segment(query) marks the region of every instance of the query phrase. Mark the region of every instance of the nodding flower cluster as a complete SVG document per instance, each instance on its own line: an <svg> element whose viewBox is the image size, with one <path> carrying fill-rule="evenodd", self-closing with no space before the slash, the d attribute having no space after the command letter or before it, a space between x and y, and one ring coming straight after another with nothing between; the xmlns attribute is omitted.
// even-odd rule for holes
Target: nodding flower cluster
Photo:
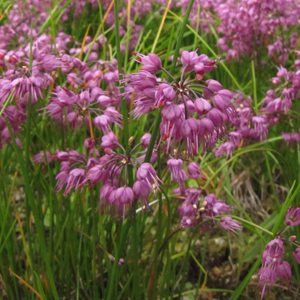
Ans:
<svg viewBox="0 0 300 300"><path fill-rule="evenodd" d="M268 125L273 125L277 123L282 120L284 116L289 119L289 121L293 123L293 128L288 130L292 130L295 132L289 133L283 133L281 134L287 143L289 145L300 141L300 124L297 118L294 117L291 113L293 104L299 99L300 93L300 59L296 59L293 64L290 71L283 67L279 67L276 76L272 78L272 82L275 86L275 88L267 92L261 109L267 116L266 120ZM297 55L300 58L300 51L294 51Z"/></svg>
<svg viewBox="0 0 300 300"><path fill-rule="evenodd" d="M220 199L216 199L216 196L214 194L210 194L201 199L201 195L202 191L194 188L189 188L184 191L186 192L177 198L184 201L179 207L178 211L182 219L180 223L182 227L188 227L197 225L201 223L203 231L207 231L211 225L215 224L216 218L223 214L232 213L232 207L226 204ZM241 230L242 228L241 223L235 220L233 220L231 216L227 215L222 217L218 220L222 229L236 233L236 230ZM175 189L173 193L178 194L180 189Z"/></svg>
<svg viewBox="0 0 300 300"><path fill-rule="evenodd" d="M61 169L59 173L56 177L57 181L55 191L58 192L66 185L63 196L67 196L74 187L75 192L79 188L82 190L85 185L89 185L89 188L93 188L98 182L103 184L100 193L100 200L99 205L103 211L108 204L116 208L116 214L122 213L124 219L127 206L131 206L134 199L139 199L141 205L149 209L148 202L149 194L156 191L162 183L151 164L144 162L146 152L151 136L150 134L146 134L141 138L140 142L131 149L129 154L118 141L118 139L112 131L110 131L101 137L101 148L104 149L104 155L100 156L99 152L94 149L95 143L88 142L87 150L90 150L88 155L81 154L74 150L68 152L58 151L53 155L46 153L48 161L56 160L61 162ZM132 187L128 186L130 168L135 170L136 175L136 179ZM36 163L46 160L42 151L33 158ZM156 152L154 150L150 163L156 160ZM136 150L141 147L140 151Z"/></svg>
<svg viewBox="0 0 300 300"><path fill-rule="evenodd" d="M257 113L253 107L253 99L249 96L246 97L240 93L235 94L235 107L238 117L235 130L229 133L230 140L220 145L214 152L217 157L227 153L227 157L238 147L245 146L251 141L261 141L267 138L270 126L273 126L287 118L289 122L281 122L288 124L293 123L292 128L288 127L288 130L294 130L290 133L283 132L281 135L289 146L300 141L300 124L298 119L291 113L293 104L299 99L300 93L300 59L296 59L291 67L291 71L281 66L277 68L279 72L271 80L274 85L274 89L268 90L260 108ZM294 51L299 58L300 56L300 51Z"/></svg>
<svg viewBox="0 0 300 300"><path fill-rule="evenodd" d="M231 91L224 89L222 85L217 80L211 80L203 81L205 74L213 70L216 64L216 60L211 60L204 54L198 55L196 51L189 52L184 50L181 54L181 62L182 66L180 78L176 79L166 70L162 66L162 62L156 54L151 53L147 56L137 53L135 54L139 57L136 61L142 64L142 68L136 73L126 75L124 80L125 94L126 97L134 92L134 101L135 107L131 113L134 118L138 118L154 109L161 108L161 112L162 120L160 124L160 134L161 138L157 144L164 145L164 154L168 153L177 158L182 154L185 158L192 158L198 154L200 146L203 152L214 147L218 140L224 137L226 132L225 124L235 124L237 121L236 111L232 103L233 95ZM153 74L161 71L170 78L171 82L162 79Z"/></svg>
<svg viewBox="0 0 300 300"><path fill-rule="evenodd" d="M285 250L283 241L284 237L279 236L272 240L266 245L266 249L262 255L262 267L258 273L258 276L261 284L263 284L262 299L268 284L271 290L272 287L277 279L278 279L287 284L291 284L291 278L292 274L290 264L286 261L282 260ZM287 212L285 217L285 221L287 226L295 226L300 224L300 208L298 207L296 208L290 207ZM296 243L296 236L292 236L287 240L297 247L293 253L292 256L299 265L300 263L300 245Z"/></svg>

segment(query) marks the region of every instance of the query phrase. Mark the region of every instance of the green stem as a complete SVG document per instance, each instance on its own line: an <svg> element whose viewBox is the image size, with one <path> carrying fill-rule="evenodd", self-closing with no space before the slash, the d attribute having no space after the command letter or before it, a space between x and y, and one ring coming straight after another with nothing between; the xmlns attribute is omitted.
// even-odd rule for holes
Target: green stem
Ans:
<svg viewBox="0 0 300 300"><path fill-rule="evenodd" d="M1 117L6 107L7 107L11 100L13 94L15 90L15 88L14 88L8 97L5 103L0 112L0 117Z"/></svg>
<svg viewBox="0 0 300 300"><path fill-rule="evenodd" d="M178 40L175 49L173 59L170 71L171 74L174 73L178 55L179 55L179 51L182 44L183 36L188 20L194 1L195 0L190 0L183 22L181 24L180 31L178 36ZM156 119L155 124L153 129L150 141L147 151L145 159L145 162L149 162L151 157L155 142L156 139L158 135L160 122L161 122L161 114L159 109Z"/></svg>
<svg viewBox="0 0 300 300"><path fill-rule="evenodd" d="M257 87L256 82L255 69L255 65L253 59L251 62L252 77L253 89L253 98L254 110L256 111L258 107L257 106Z"/></svg>
<svg viewBox="0 0 300 300"><path fill-rule="evenodd" d="M236 216L232 216L233 219L249 225L252 227L254 227L270 235L270 236L274 236L274 234L270 231L254 223L244 219Z"/></svg>
<svg viewBox="0 0 300 300"><path fill-rule="evenodd" d="M119 76L123 73L122 70L122 60L120 48L119 24L118 9L118 0L115 0L114 5L115 27L115 37L117 54L118 68ZM126 102L123 98L121 101L121 106L123 118L124 128L124 141L126 152L129 153L129 148L130 146L128 142L129 140L130 135L129 130L128 115L128 111L127 107ZM129 165L128 171L128 175L129 185L132 186L133 184L133 176L132 169ZM124 93L124 88L121 88L119 92Z"/></svg>
<svg viewBox="0 0 300 300"><path fill-rule="evenodd" d="M279 217L278 216L276 222L274 225L272 230L273 236L273 238L277 234L281 224L289 207L292 203L296 196L299 192L300 188L300 183L297 187L293 194L292 193L293 190L295 185L295 181L294 183L289 191L289 192L284 203L280 212ZM234 300L239 299L240 296L243 290L246 286L249 281L260 265L261 261L261 255L256 261L242 282L234 292L230 298L228 299L230 300ZM270 238L269 237L268 242L272 239Z"/></svg>
<svg viewBox="0 0 300 300"><path fill-rule="evenodd" d="M153 149L155 144L156 138L158 136L159 132L159 127L161 120L162 119L160 110L158 110L158 112L156 116L156 120L155 123L151 136L150 143L149 143L145 159L145 162L150 162L150 157L151 159Z"/></svg>
<svg viewBox="0 0 300 300"><path fill-rule="evenodd" d="M194 0L190 0L189 3L185 16L181 25L180 30L178 37L178 41L175 48L173 59L170 71L171 74L174 73L175 68L177 60L178 54L179 56L179 51L182 44L183 36L188 20L192 7L194 3Z"/></svg>
<svg viewBox="0 0 300 300"><path fill-rule="evenodd" d="M30 181L28 175L26 163L25 163L20 150L16 142L15 137L13 133L10 124L5 116L6 123L12 140L13 146L17 156L20 166L21 171L24 181L26 197L29 203L30 207L32 211L36 226L38 236L38 240L41 252L46 266L46 270L47 278L49 282L52 292L53 296L55 300L59 300L59 298L54 281L54 277L52 271L50 256L47 250L45 235L45 230L42 222L40 218L39 212L36 204L34 195L33 190L30 184Z"/></svg>

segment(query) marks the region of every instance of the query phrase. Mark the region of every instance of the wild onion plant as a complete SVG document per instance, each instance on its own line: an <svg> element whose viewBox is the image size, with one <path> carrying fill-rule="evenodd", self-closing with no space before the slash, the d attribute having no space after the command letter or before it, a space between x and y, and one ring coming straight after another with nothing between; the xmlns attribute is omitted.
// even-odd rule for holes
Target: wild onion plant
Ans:
<svg viewBox="0 0 300 300"><path fill-rule="evenodd" d="M220 299L266 298L273 293L278 298L289 285L289 299L295 299L300 282L300 259L299 154L300 128L299 117L300 69L297 28L300 18L300 7L297 1L165 1L50 1L1 1L0 28L0 193L1 197L0 266L0 284L3 299L132 299L202 299L203 295ZM252 59L250 66L245 56Z"/></svg>

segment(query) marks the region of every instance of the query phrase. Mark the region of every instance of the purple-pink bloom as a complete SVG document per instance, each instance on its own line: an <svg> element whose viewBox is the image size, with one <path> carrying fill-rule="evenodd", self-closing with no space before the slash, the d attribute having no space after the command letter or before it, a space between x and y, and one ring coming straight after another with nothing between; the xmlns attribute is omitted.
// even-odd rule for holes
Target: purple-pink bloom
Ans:
<svg viewBox="0 0 300 300"><path fill-rule="evenodd" d="M88 139L85 139L84 143L84 147L88 150L92 150L95 146L96 142L95 143L95 139L91 138L86 138Z"/></svg>
<svg viewBox="0 0 300 300"><path fill-rule="evenodd" d="M299 265L300 263L300 248L296 248L294 252L293 251L292 256Z"/></svg>
<svg viewBox="0 0 300 300"><path fill-rule="evenodd" d="M134 199L134 193L132 189L133 188L128 187L124 186L126 187L121 187L116 190L116 192L115 197L119 200L122 205L127 204L131 204Z"/></svg>
<svg viewBox="0 0 300 300"><path fill-rule="evenodd" d="M167 164L171 173L171 180L174 181L178 182L180 187L181 193L184 193L185 189L185 180L188 180L186 173L184 170L182 170L183 161L180 159L169 159L167 162Z"/></svg>
<svg viewBox="0 0 300 300"><path fill-rule="evenodd" d="M233 220L231 216L225 216L220 219L220 224L223 229L228 231L229 230L235 233L237 233L236 230L241 230L242 228L241 223L235 220Z"/></svg>
<svg viewBox="0 0 300 300"><path fill-rule="evenodd" d="M266 246L266 250L263 252L262 257L262 264L265 265L278 266L282 261L282 257L285 251L284 248L283 242L281 239L277 238L275 239L270 241Z"/></svg>
<svg viewBox="0 0 300 300"><path fill-rule="evenodd" d="M169 121L174 121L172 120L178 119L183 116L183 114L181 110L178 106L174 104L169 104L171 105L167 105L164 107L163 108L161 112L162 118L163 118Z"/></svg>
<svg viewBox="0 0 300 300"><path fill-rule="evenodd" d="M125 186L117 189L113 192L114 198L116 200L111 203L114 204L119 209L121 208L123 211L123 221L125 218L125 213L126 205L129 204L130 206L134 199L134 193L132 189L132 188Z"/></svg>
<svg viewBox="0 0 300 300"><path fill-rule="evenodd" d="M118 267L122 266L125 261L123 258L120 258L118 262Z"/></svg>
<svg viewBox="0 0 300 300"><path fill-rule="evenodd" d="M286 283L290 283L290 279L292 274L291 273L291 269L290 264L286 261L284 261L277 267L276 274L278 278Z"/></svg>
<svg viewBox="0 0 300 300"><path fill-rule="evenodd" d="M35 163L42 163L40 162L46 163L50 163L52 160L52 156L50 152L48 151L41 151L41 152L33 156L32 158ZM46 157L45 156L46 153ZM45 158L47 157L47 159Z"/></svg>
<svg viewBox="0 0 300 300"><path fill-rule="evenodd" d="M193 162L189 164L187 168L188 172L190 178L194 179L201 178L202 180L206 180L206 178L205 178L200 170L199 164L195 163L197 162Z"/></svg>
<svg viewBox="0 0 300 300"><path fill-rule="evenodd" d="M151 134L149 133L147 133L143 135L140 140L141 145L143 148L147 148L150 142L151 136Z"/></svg>
<svg viewBox="0 0 300 300"><path fill-rule="evenodd" d="M300 141L300 133L281 133L281 135L284 139L286 142L288 146L292 143L296 143Z"/></svg>
<svg viewBox="0 0 300 300"><path fill-rule="evenodd" d="M274 284L276 280L276 275L275 270L267 267L262 267L258 273L258 276L260 283L264 285L263 287L262 294L261 298L263 298L266 288L269 282L270 288L271 289Z"/></svg>
<svg viewBox="0 0 300 300"><path fill-rule="evenodd" d="M157 90L155 94L155 101L154 105L157 107L161 107L165 105L167 102L171 102L175 99L176 95L176 94L173 87L170 85L165 83L161 83L157 88Z"/></svg>
<svg viewBox="0 0 300 300"><path fill-rule="evenodd" d="M140 58L135 61L142 63L143 65L141 69L148 72L153 73L158 72L162 67L162 63L158 56L154 53L151 53L147 55L148 56L138 53L134 52L133 54L139 57Z"/></svg>
<svg viewBox="0 0 300 300"><path fill-rule="evenodd" d="M285 261L282 261L282 257L284 253L284 247L283 242L280 238L276 238L268 243L265 250L262 255L262 267L258 274L260 282L264 285L262 293L262 298L263 298L267 284L269 283L271 289L277 278L285 282L290 283L291 271L289 263ZM294 252L293 255L294 258Z"/></svg>
<svg viewBox="0 0 300 300"><path fill-rule="evenodd" d="M187 73L193 70L195 66L198 62L199 60L199 56L196 51L190 51L192 52L184 51L181 54L181 60L183 67Z"/></svg>
<svg viewBox="0 0 300 300"><path fill-rule="evenodd" d="M290 206L287 212L285 217L285 221L288 226L295 226L300 224L300 208L298 207L295 208L291 207Z"/></svg>
<svg viewBox="0 0 300 300"><path fill-rule="evenodd" d="M111 123L110 117L106 115L99 115L101 116L97 116L94 120L94 124L101 130L105 133L107 134L108 133L111 131L110 125Z"/></svg>
<svg viewBox="0 0 300 300"><path fill-rule="evenodd" d="M202 98L197 98L194 103L195 108L196 112L200 115L206 114L208 112L212 109L210 102Z"/></svg>
<svg viewBox="0 0 300 300"><path fill-rule="evenodd" d="M92 183L91 187L92 187L98 182L104 182L107 180L108 176L108 172L105 168L104 170L101 165L95 165L88 170L88 173L87 178L84 179L80 185L81 188L86 184L90 182Z"/></svg>
<svg viewBox="0 0 300 300"><path fill-rule="evenodd" d="M143 206L143 201L144 199L144 204L147 209L149 209L148 198L150 193L150 189L149 186L146 181L142 180L137 180L133 185L133 189L135 196L135 197L139 197L141 206Z"/></svg>
<svg viewBox="0 0 300 300"><path fill-rule="evenodd" d="M143 181L145 181L150 189L153 190L154 190L152 184L153 182L158 189L159 189L159 182L162 183L162 182L157 175L156 172L150 163L143 163L139 168L137 171L136 175L138 180Z"/></svg>
<svg viewBox="0 0 300 300"><path fill-rule="evenodd" d="M108 149L115 150L119 148L119 145L118 140L116 136L113 132L109 132L100 139L102 140L101 147L104 149Z"/></svg>
<svg viewBox="0 0 300 300"><path fill-rule="evenodd" d="M212 98L212 95L213 97L215 93L223 89L223 86L217 81L213 79L210 79L206 81L206 87L208 88L204 88L203 94L204 92L204 98L207 99L207 100Z"/></svg>
<svg viewBox="0 0 300 300"><path fill-rule="evenodd" d="M85 170L80 168L77 168L70 171L67 181L67 185L63 195L66 196L68 195L72 188L73 188L76 190L85 178L86 172Z"/></svg>
<svg viewBox="0 0 300 300"><path fill-rule="evenodd" d="M181 206L179 206L178 211L182 218L183 216L191 218L189 219L194 219L196 217L197 209L197 205L195 208L194 205L187 200L183 202Z"/></svg>

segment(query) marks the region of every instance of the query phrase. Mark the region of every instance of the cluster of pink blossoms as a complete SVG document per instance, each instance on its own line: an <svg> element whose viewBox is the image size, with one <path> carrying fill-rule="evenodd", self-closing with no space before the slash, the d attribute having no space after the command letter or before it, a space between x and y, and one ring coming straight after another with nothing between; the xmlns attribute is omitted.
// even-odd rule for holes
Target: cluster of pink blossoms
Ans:
<svg viewBox="0 0 300 300"><path fill-rule="evenodd" d="M115 59L110 63L106 61L98 60L99 52L107 41L101 34L94 41L92 37L86 35L85 46L81 48L82 42L74 41L72 36L65 33L62 27L58 28L58 32L54 42L50 31L51 27L45 28L43 26L49 17L49 11L56 5L58 10L63 9L59 18L63 22L68 20L70 14L75 13L76 19L90 5L95 8L99 4L97 0L80 0L72 1L64 8L66 0L60 2L58 6L56 2L51 0L46 2L34 0L18 1L9 9L5 24L0 27L0 67L4 70L0 78L0 104L2 108L8 97L12 93L12 102L15 98L16 104L6 108L0 118L0 149L11 139L4 118L7 117L18 144L21 146L21 142L17 137L26 118L27 105L30 100L33 106L39 98L43 98L43 91L53 87L57 74L56 70L60 67L61 73L67 74L67 81L73 89L82 89L79 102L68 88L56 87L51 103L46 108L51 116L58 121L61 109L67 109L67 116L70 126L73 128L82 124L84 119L87 121L87 111L85 105L94 105L95 98L99 102L102 110L110 106L117 107L120 101L119 92L113 85L119 78ZM130 31L131 29L129 48L134 48L142 27L135 24L138 19L151 9L151 5L158 2L150 1L136 1L131 6L131 18ZM116 120L112 117L102 117L97 119L99 126L104 128ZM127 2L120 3L120 17L126 25ZM108 14L105 25L114 26L113 8ZM99 87L99 82L104 79L109 86L109 91L102 91ZM120 26L120 36L125 38L127 28ZM32 55L33 60L30 64L30 40L31 36L33 40ZM108 9L112 1L103 1L104 9ZM123 39L121 47L124 51L128 42ZM116 113L108 110L102 114L107 116ZM78 58L87 54L87 63ZM61 99L63 94L69 99ZM64 114L62 122L66 122ZM68 46L73 42L73 48ZM44 34L38 34L42 30Z"/></svg>
<svg viewBox="0 0 300 300"><path fill-rule="evenodd" d="M233 153L235 149L241 147L241 143L244 146L254 141L261 141L266 139L268 135L268 123L266 122L267 116L263 114L257 114L253 108L253 101L250 96L246 96L246 99L243 94L239 92L235 94L235 106L237 113L238 117L238 121L236 122L235 127L229 134L229 141L223 143L217 148L214 151L215 156L218 157L223 156L226 152L226 159Z"/></svg>
<svg viewBox="0 0 300 300"><path fill-rule="evenodd" d="M95 41L87 35L83 49L80 42L74 42L73 48L69 49L68 45L73 38L60 29L54 42L49 34L37 34L48 17L49 8L40 0L16 1L8 15L9 23L0 27L0 66L3 71L0 81L0 111L10 96L15 105L8 104L0 117L0 149L11 139L5 120L6 117L16 137L25 121L29 100L33 106L51 88L50 104L38 110L50 117L61 126L68 126L72 130L85 126L90 135L84 142L86 155L73 150L51 152L43 150L32 158L37 163L50 163L55 160L61 162L61 168L56 177L55 191L67 196L73 190L91 189L97 184L101 184L99 207L103 210L108 206L118 215L122 215L123 219L135 200L144 208L148 209L150 196L160 190L163 184L152 164L156 162L159 147L168 158L166 162L172 179L179 186L173 192L182 203L178 209L181 219L180 226L187 227L201 224L204 231L218 220L222 229L234 232L242 229L241 224L228 215L234 209L212 194L205 195L201 189L189 187L186 183L191 180L206 179L200 170L199 163L189 161L215 147L220 140L229 139L215 150L215 156L232 153L242 140L264 140L268 135L268 126L278 123L281 112L287 114L300 91L300 59L294 62L295 72L290 72L281 66L272 81L278 88L268 91L259 114L252 109L252 99L239 93L235 94L223 88L222 84L214 79L204 80L206 74L214 69L216 61L203 54L199 55L196 51L183 51L179 61L182 65L180 78L176 78L162 67L162 62L156 54L144 55L136 52L138 62L143 65L138 73L124 75L122 81L124 93L120 93L117 60L107 61L98 59L98 51L108 40L100 35ZM263 1L240 1L240 6L234 1L219 1L200 0L195 2L192 12L192 25L197 27L199 14L201 19L200 27L207 31L214 21L210 9L216 11L222 23L217 29L225 36L219 39L218 45L227 55L228 59L251 52L267 43L269 56L280 55L277 62L284 64L288 58L288 49L297 47L297 33L291 34L289 41L283 36L278 37L278 29L282 27L286 31L298 22L300 9L299 4L292 0L267 2ZM119 113L121 101L133 102L135 107L131 112L134 119L159 108L162 119L159 127L160 133L148 163L145 159L151 137L149 133L144 134L136 145L130 137L130 149L126 151L113 130L117 127L123 129L123 116ZM291 270L289 263L283 260L284 250L283 238L277 237L267 245L262 257L262 268L258 275L265 290L268 283L271 288L277 279L290 282ZM152 3L160 3L165 6L167 1L137 0L130 7L131 21L127 29L127 1L122 2L119 17L123 22L119 29L122 40L121 50L134 48L143 27L133 22L151 10ZM75 11L77 17L88 2L94 7L98 6L98 0L72 0L60 19L66 21L70 12ZM286 216L286 225L291 226L300 225L300 208L290 208ZM282 135L288 144L300 141L300 131ZM66 86L54 86L58 67L66 80ZM113 10L107 16L106 25L114 26L114 15ZM292 257L300 264L300 248L298 244ZM108 8L112 1L103 1L104 9ZM125 38L130 28L130 44ZM85 61L79 58L82 54L89 55ZM289 240L295 244L296 239L293 235ZM32 50L29 42L31 35L33 39ZM228 128L233 126L237 129L230 132ZM187 1L183 0L184 10L187 6ZM67 1L61 1L59 7L63 6ZM130 185L131 174L134 179ZM47 1L52 5L55 1ZM20 147L21 141L16 139Z"/></svg>
<svg viewBox="0 0 300 300"><path fill-rule="evenodd" d="M8 99L11 94L11 101L15 100L16 105L10 105L6 107L3 114L0 118L1 128L0 147L2 148L10 138L9 133L4 120L4 116L9 116L8 120L15 136L21 130L21 126L24 122L26 118L25 114L27 110L29 100L33 106L39 98L43 98L43 90L47 89L53 82L52 72L59 67L63 68L66 63L64 55L60 57L53 55L53 49L51 38L43 34L34 41L32 48L32 61L30 65L30 45L29 43L22 49L6 51L0 49L0 66L3 70L3 76L0 76L0 102L2 106ZM68 40L67 36L60 35L57 39L57 47L63 54ZM11 116L12 109L14 112L14 116Z"/></svg>
<svg viewBox="0 0 300 300"><path fill-rule="evenodd" d="M39 36L39 32L49 16L49 11L53 9L53 7L57 5L56 1L51 0L47 1L33 0L28 0L24 1L20 0L16 0L9 10L7 19L4 25L0 27L0 49L7 49L8 46L12 46L15 49L26 45L29 41L29 37L38 38ZM63 10L60 20L65 23L68 19L71 12L75 11L77 18L82 12L84 7L89 3L91 3L93 7L98 7L98 0L77 0L75 1L71 1L69 5ZM59 1L58 11L64 6L67 0ZM63 33L61 28L59 33ZM47 27L47 33L49 30Z"/></svg>
<svg viewBox="0 0 300 300"><path fill-rule="evenodd" d="M236 148L241 146L241 142L243 141L243 147L252 141L261 141L266 139L269 131L269 127L275 125L286 118L293 121L293 128L289 128L289 130L294 132L289 133L283 132L281 135L289 145L300 141L300 125L298 121L291 113L293 104L298 100L300 93L300 59L296 59L292 67L292 71L288 71L285 67L280 66L276 75L271 80L274 85L274 89L268 90L260 108L258 114L253 108L253 99L249 96L246 97L240 93L235 94L235 107L238 115L238 119L235 130L229 133L230 140L221 144L218 148L214 150L215 156L222 156L225 152L228 158ZM294 51L299 56L300 58L300 51Z"/></svg>
<svg viewBox="0 0 300 300"><path fill-rule="evenodd" d="M95 140L87 139L84 144L87 150L89 150L89 155L81 154L74 150L68 152L62 151L58 151L53 155L47 152L47 156L48 162L56 160L61 162L61 169L59 173L56 177L57 183L54 191L59 192L65 185L64 196L68 195L72 189L76 190L80 188L82 190L85 185L89 185L89 189L93 187L98 183L102 183L102 187L100 191L100 201L99 205L103 211L107 205L114 207L116 214L122 213L124 220L127 206L131 207L132 203L135 199L139 199L142 207L149 208L148 203L148 198L151 191L155 192L159 187L162 182L158 177L152 165L144 162L146 152L151 136L150 134L146 134L141 138L140 142L131 149L128 154L122 146L113 132L111 131L101 137L101 147L105 153L101 156L95 148L96 145ZM129 180L128 176L130 167L133 167L136 172L136 180L131 188L128 185ZM39 162L44 160L44 153L42 152L34 157L35 162ZM155 152L151 160L152 162L156 160ZM140 151L136 150L141 147Z"/></svg>
<svg viewBox="0 0 300 300"><path fill-rule="evenodd" d="M222 22L216 30L224 36L218 40L218 44L222 51L227 52L227 59L237 58L241 55L256 53L259 48L268 47L268 55L274 58L277 64L283 64L287 61L289 53L288 49L294 49L297 45L298 34L295 32L289 37L284 37L283 32L287 32L299 23L300 5L298 0L282 0L264 1L240 0L238 6L235 0L229 0L218 6L216 10L217 14ZM276 57L272 55L276 53Z"/></svg>
<svg viewBox="0 0 300 300"><path fill-rule="evenodd" d="M127 75L123 81L125 84L125 94L127 98L133 92L135 108L131 113L136 119L152 110L162 107L161 112L162 120L160 124L160 139L157 144L164 147L164 153L179 158L181 154L187 159L198 155L200 146L203 152L214 147L218 140L223 138L226 132L225 127L225 123L233 125L237 122L237 118L235 109L232 103L233 95L231 91L224 89L220 83L214 80L203 81L205 74L213 70L217 61L209 59L207 55L202 54L198 55L196 51L189 52L184 50L181 54L181 60L182 66L180 79L176 79L166 70L162 66L161 61L157 55L151 53L147 56L140 54L136 54L140 57L137 61L143 65L139 72ZM153 74L160 71L161 71L171 78L171 82L162 79Z"/></svg>
<svg viewBox="0 0 300 300"><path fill-rule="evenodd" d="M221 200L216 200L213 193L201 200L201 190L187 187L185 183L190 179L205 178L200 171L199 164L195 162L188 163L187 172L183 169L184 161L199 155L199 148L204 152L214 147L218 140L226 136L226 124L232 125L237 122L236 112L232 103L233 94L229 90L223 89L222 85L215 80L204 81L205 74L214 69L216 61L210 59L204 54L198 56L197 51L182 51L180 61L182 65L180 79L176 79L167 70L162 67L162 62L156 54L152 53L146 56L135 52L138 57L137 61L143 65L137 73L126 75L123 80L126 99L133 93L135 107L130 114L136 119L142 115L156 109L161 109L160 137L156 142L156 147L160 147L164 150L164 154L172 157L166 161L171 175L171 180L180 185L173 193L180 194L180 198L185 200L179 208L179 212L182 218L181 225L187 227L231 211L229 206ZM221 218L220 224L224 229L233 231L242 227L229 216ZM170 78L171 82L156 76L156 72L162 72Z"/></svg>
<svg viewBox="0 0 300 300"><path fill-rule="evenodd" d="M267 116L267 120L268 124L273 125L279 122L283 113L291 119L294 125L293 128L288 130L292 130L295 132L289 133L283 133L281 134L287 143L289 145L300 141L300 125L297 119L294 119L290 113L293 105L300 96L300 59L295 59L292 69L291 67L292 71L288 71L287 69L282 67L278 68L277 76L272 78L272 82L276 87L272 90L268 91L265 98L261 109ZM294 51L297 55L300 58L300 51Z"/></svg>
<svg viewBox="0 0 300 300"><path fill-rule="evenodd" d="M125 92L121 95L117 83L119 75L115 63L100 62L90 69L85 64L75 57L70 62L71 71L74 67L76 72L68 74L67 79L71 87L76 87L77 93L66 87L57 87L53 93L48 106L42 109L58 122L68 123L71 128L84 125L91 130L93 125L99 129L99 134L103 133L99 146L105 151L103 156L98 151L98 131L90 131L91 137L86 139L84 145L89 152L88 157L73 150L66 152L57 150L55 154L46 153L48 162L55 159L61 162L61 170L57 177L56 192L61 191L65 185L64 196L68 195L72 189L82 189L88 183L91 189L97 182L102 183L100 194L100 205L102 210L107 206L114 207L117 214L121 213L124 219L127 208L138 198L142 206L148 208L149 194L159 189L162 183L151 164L157 160L157 147L163 147L165 155L172 154L167 163L173 181L180 186L173 192L185 201L178 209L182 218L181 225L187 227L211 220L215 223L216 218L222 214L231 212L231 207L211 194L201 200L201 190L187 187L185 183L188 179L205 179L197 162L188 163L187 172L183 169L184 160L198 155L200 146L203 152L213 147L218 140L226 136L226 123L234 125L237 121L235 109L231 101L232 93L222 88L221 84L213 80L203 81L205 74L213 69L216 62L211 60L205 55L185 51L181 53L182 70L181 77L178 81L166 70L162 68L162 64L157 55L152 53L147 56L138 53L138 60L143 66L138 73L126 75L122 81ZM128 102L134 100L135 108L130 113L136 118L156 108L161 108L162 120L160 126L161 138L157 140L149 163L144 161L151 135L147 132L136 145L132 145L129 152L121 145L112 128L113 124L122 128L122 117L118 111L121 101L121 96ZM221 228L234 231L241 229L240 223L236 222L229 216L225 216L220 219ZM160 79L151 73L163 71L174 80L170 83ZM129 173L132 168L136 179L131 187L129 183ZM44 152L33 157L36 162L45 161ZM99 86L104 80L107 88L104 92ZM130 140L130 146L134 140ZM207 223L203 226L207 229Z"/></svg>
<svg viewBox="0 0 300 300"><path fill-rule="evenodd" d="M252 55L256 56L263 48L267 49L269 55L277 65L284 64L288 59L290 49L296 49L298 38L298 34L294 31L289 37L289 31L299 23L300 15L300 5L298 0L275 0L269 1L259 0L255 1L251 0L219 0L215 1L207 0L196 0L193 5L192 11L190 17L192 26L199 30L209 31L211 26L215 27L217 32L221 33L222 37L220 37L217 43L222 52L227 53L227 60L236 59L244 55ZM182 5L183 13L186 9L189 1L185 0L181 0L178 5ZM217 15L217 19L212 15Z"/></svg>
<svg viewBox="0 0 300 300"><path fill-rule="evenodd" d="M216 199L216 196L214 194L210 194L201 199L201 195L202 191L194 188L189 188L185 190L184 195L179 196L179 200L184 200L182 204L179 206L178 211L181 217L181 227L187 227L194 226L202 223L202 230L206 231L216 222L216 218L223 214L232 213L232 207L226 204L220 199ZM235 232L242 229L241 223L235 220L229 215L225 215L220 218L219 221L220 226L225 230ZM174 189L174 194L179 193L179 189Z"/></svg>
<svg viewBox="0 0 300 300"><path fill-rule="evenodd" d="M266 246L266 250L262 253L262 267L259 272L258 275L260 282L263 286L262 296L263 298L267 285L271 289L277 279L289 284L291 283L291 278L292 274L290 264L282 259L285 252L283 237L280 236L269 242ZM300 208L298 207L296 208L290 207L287 212L285 220L287 226L296 226L300 224ZM297 247L293 253L292 256L299 265L300 263L300 249L299 244L296 243L296 236L290 236L289 241L293 244L297 246Z"/></svg>

